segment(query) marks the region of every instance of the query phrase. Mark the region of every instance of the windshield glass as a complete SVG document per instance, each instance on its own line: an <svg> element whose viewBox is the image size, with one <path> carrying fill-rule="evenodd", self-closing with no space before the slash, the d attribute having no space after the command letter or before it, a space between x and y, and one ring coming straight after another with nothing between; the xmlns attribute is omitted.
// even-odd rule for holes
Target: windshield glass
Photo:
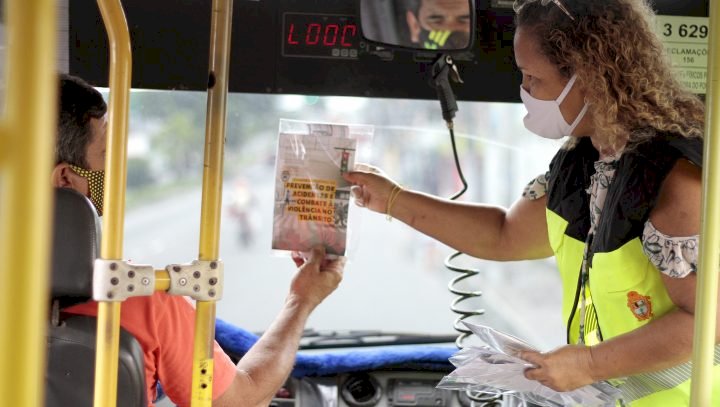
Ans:
<svg viewBox="0 0 720 407"><path fill-rule="evenodd" d="M279 257L271 252L275 153L279 118L324 122L370 124L376 126L370 160L403 186L447 198L462 187L456 172L449 135L436 101L283 95L231 94L228 98L227 132L220 256L225 264L225 286L223 299L218 304L217 317L254 332L265 330L283 303L295 268L289 257ZM197 257L198 244L206 96L203 92L134 90L132 94L128 156L128 186L124 256L134 262L162 268L167 264L188 262ZM351 210L362 211L359 224L349 224L356 241L341 287L314 312L306 327L318 330L376 330L430 334L454 334L453 323L457 316L448 309L455 297L446 286L458 274L445 269L442 262L453 251L401 223L353 206ZM460 160L469 187L462 200L509 206L532 178L544 172L559 143L530 135L523 126L524 107L520 104L461 102L455 124ZM499 263L465 258L458 263L480 269L481 273L462 284L461 288L482 291L483 295L462 307L484 309L486 314L473 320L515 334L544 349L564 342L560 310L560 287L553 260Z"/></svg>

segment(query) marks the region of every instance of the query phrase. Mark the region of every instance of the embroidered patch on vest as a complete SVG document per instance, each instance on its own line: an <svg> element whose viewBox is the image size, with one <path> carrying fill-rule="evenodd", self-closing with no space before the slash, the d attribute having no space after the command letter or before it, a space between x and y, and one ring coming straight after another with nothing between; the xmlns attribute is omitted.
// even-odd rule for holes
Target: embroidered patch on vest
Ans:
<svg viewBox="0 0 720 407"><path fill-rule="evenodd" d="M653 317L652 309L651 296L644 296L635 291L630 291L627 295L628 299L627 304L628 308L632 311L633 315L640 321L649 319Z"/></svg>

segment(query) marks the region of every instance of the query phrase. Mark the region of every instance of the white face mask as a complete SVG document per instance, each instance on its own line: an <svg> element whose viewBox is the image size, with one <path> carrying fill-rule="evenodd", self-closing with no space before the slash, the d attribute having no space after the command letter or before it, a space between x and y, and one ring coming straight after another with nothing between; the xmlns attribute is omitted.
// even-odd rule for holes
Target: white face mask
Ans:
<svg viewBox="0 0 720 407"><path fill-rule="evenodd" d="M572 88L576 80L576 74L572 77L560 95L556 100L542 100L532 97L521 85L521 98L528 112L524 119L524 124L527 129L536 134L542 137L552 139L559 139L566 136L570 136L587 112L588 106L589 105L585 104L579 115L572 124L568 124L563 117L560 109L560 105L564 100Z"/></svg>

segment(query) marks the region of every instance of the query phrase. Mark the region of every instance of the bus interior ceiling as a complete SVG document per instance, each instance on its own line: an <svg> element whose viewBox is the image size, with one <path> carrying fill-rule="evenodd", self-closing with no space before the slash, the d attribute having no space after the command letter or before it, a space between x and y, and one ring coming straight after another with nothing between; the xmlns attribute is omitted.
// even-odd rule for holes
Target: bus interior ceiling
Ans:
<svg viewBox="0 0 720 407"><path fill-rule="evenodd" d="M433 99L437 96L431 86L418 86L426 81L435 53L416 53L378 49L364 41L360 32L359 7L356 0L265 0L261 1L236 1L234 6L229 92ZM132 81L133 88L157 89L206 90L208 82L207 71L211 0L161 1L123 0L130 31L134 63ZM492 0L476 0L477 20L474 45L471 51L455 55L465 85L455 88L459 101L519 102L518 89L520 77L513 63L512 43L513 21L512 1ZM106 86L108 78L107 37L97 8L82 2L69 2L69 72L100 86ZM675 1L671 0L655 0L654 5L660 15L708 16L709 0ZM335 23L346 29L326 44L322 40L316 41L305 32L290 32L288 27L296 21L298 27L313 21L322 24ZM341 42L342 54L332 55L330 48Z"/></svg>

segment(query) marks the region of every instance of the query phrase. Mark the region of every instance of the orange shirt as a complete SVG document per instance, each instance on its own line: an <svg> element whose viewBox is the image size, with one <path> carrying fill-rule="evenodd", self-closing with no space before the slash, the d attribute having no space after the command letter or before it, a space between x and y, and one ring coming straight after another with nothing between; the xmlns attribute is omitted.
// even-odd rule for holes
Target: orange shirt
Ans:
<svg viewBox="0 0 720 407"><path fill-rule="evenodd" d="M135 337L143 349L148 402L148 406L154 406L153 401L157 396L157 382L160 382L163 390L172 401L179 406L190 405L191 397L193 342L195 310L192 304L183 297L173 296L157 291L154 295L147 297L133 297L123 302L121 309L121 326ZM227 390L235 377L236 367L215 341L214 344L213 401ZM97 302L92 301L67 308L64 312L75 314L93 316L97 316Z"/></svg>

